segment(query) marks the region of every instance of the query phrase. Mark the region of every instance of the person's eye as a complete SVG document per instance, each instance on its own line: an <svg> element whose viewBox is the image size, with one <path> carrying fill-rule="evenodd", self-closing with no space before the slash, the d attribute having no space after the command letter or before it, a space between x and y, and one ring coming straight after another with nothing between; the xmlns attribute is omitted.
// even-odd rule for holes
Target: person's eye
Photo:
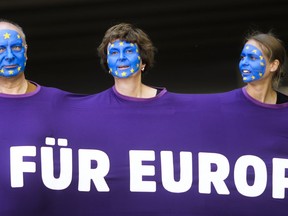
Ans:
<svg viewBox="0 0 288 216"><path fill-rule="evenodd" d="M255 61L259 59L259 57L255 55L249 55L249 59L253 61Z"/></svg>
<svg viewBox="0 0 288 216"><path fill-rule="evenodd" d="M244 56L240 56L240 60L243 60L244 58Z"/></svg>
<svg viewBox="0 0 288 216"><path fill-rule="evenodd" d="M21 51L22 50L22 46L18 45L14 46L12 48L13 51Z"/></svg>
<svg viewBox="0 0 288 216"><path fill-rule="evenodd" d="M118 54L118 51L112 50L114 51L110 51L110 55L114 55Z"/></svg>
<svg viewBox="0 0 288 216"><path fill-rule="evenodd" d="M5 47L0 47L0 53L2 53L7 49Z"/></svg>
<svg viewBox="0 0 288 216"><path fill-rule="evenodd" d="M126 53L130 54L134 52L133 51L132 49L128 49L127 51L126 49Z"/></svg>

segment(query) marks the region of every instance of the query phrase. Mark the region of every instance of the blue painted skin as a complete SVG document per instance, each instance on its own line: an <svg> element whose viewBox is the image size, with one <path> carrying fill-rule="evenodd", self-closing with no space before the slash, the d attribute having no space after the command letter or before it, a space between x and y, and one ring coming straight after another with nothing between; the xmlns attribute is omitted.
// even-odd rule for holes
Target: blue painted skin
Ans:
<svg viewBox="0 0 288 216"><path fill-rule="evenodd" d="M112 43L109 44L107 50L107 61L109 69L109 71L114 77L123 78L127 78L139 72L140 70L141 57L140 56L138 47L136 43L132 43L125 41L117 40Z"/></svg>
<svg viewBox="0 0 288 216"><path fill-rule="evenodd" d="M259 49L254 46L249 44L245 44L241 54L241 59L239 63L239 68L244 82L247 83L261 79L263 76L265 72L266 68L266 62L262 53Z"/></svg>
<svg viewBox="0 0 288 216"><path fill-rule="evenodd" d="M17 31L6 29L8 30L0 30L0 76L5 77L12 77L16 76L25 70L26 60L27 60L26 55L26 48L24 44L23 40L20 35Z"/></svg>

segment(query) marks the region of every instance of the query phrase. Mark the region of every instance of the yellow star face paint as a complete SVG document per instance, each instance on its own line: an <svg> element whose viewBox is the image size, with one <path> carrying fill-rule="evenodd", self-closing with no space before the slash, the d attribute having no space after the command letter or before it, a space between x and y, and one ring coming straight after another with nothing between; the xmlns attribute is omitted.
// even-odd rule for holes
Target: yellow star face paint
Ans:
<svg viewBox="0 0 288 216"><path fill-rule="evenodd" d="M17 76L20 73L24 71L26 63L26 49L23 43L23 41L21 37L17 31L7 29L7 30L3 29L5 30L0 30L0 72L1 70L0 76L7 77Z"/></svg>
<svg viewBox="0 0 288 216"><path fill-rule="evenodd" d="M140 71L140 68L141 58L139 53L137 44L125 41L124 41L117 40L112 43L108 45L107 52L107 62L109 69L114 77L122 78L126 78Z"/></svg>
<svg viewBox="0 0 288 216"><path fill-rule="evenodd" d="M266 62L261 51L256 47L250 44L245 44L241 54L241 59L239 63L239 66L240 72L243 78L243 81L247 83L253 81L260 79L264 75L266 67Z"/></svg>

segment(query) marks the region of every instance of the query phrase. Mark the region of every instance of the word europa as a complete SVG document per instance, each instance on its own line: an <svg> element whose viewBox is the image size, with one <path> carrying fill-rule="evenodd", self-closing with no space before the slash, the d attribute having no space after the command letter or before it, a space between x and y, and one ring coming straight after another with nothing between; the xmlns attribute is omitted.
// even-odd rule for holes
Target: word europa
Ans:
<svg viewBox="0 0 288 216"><path fill-rule="evenodd" d="M57 143L60 147L60 175L56 178L54 174L53 147L55 144L55 139L50 137L46 137L45 146L41 147L41 169L42 181L47 188L54 190L63 190L69 187L72 180L72 148L67 148L68 144L67 139L58 139ZM110 189L105 179L110 170L110 161L109 157L105 152L95 149L78 149L79 170L78 181L78 191L87 192L91 191L91 187L92 181L98 192L109 192ZM259 196L265 191L267 184L267 167L262 159L253 155L243 155L235 162L234 171L234 183L239 193L247 197L255 197ZM198 175L199 179L198 192L204 194L211 194L211 189L213 185L218 194L223 195L229 195L230 192L225 182L230 172L230 167L228 159L223 155L218 153L200 152L198 156L199 171ZM193 156L191 152L184 151L180 153L180 177L178 181L175 181L174 170L173 155L173 151L160 151L162 186L171 193L182 193L186 192L192 187L193 177L192 160ZM143 177L155 176L155 166L146 163L155 161L155 151L151 150L129 150L130 178L130 192L156 192L156 181L143 180ZM11 187L14 188L24 187L24 173L36 173L36 163L31 161L24 161L25 157L36 157L36 146L14 146L10 148L10 157ZM285 190L288 186L288 179L285 175L285 172L288 167L288 159L278 158L272 158L272 197L276 199L285 199ZM247 172L248 168L253 168L254 172L254 182L252 185L247 183ZM97 163L97 167L91 167L92 162ZM216 165L217 169L212 171L211 166Z"/></svg>

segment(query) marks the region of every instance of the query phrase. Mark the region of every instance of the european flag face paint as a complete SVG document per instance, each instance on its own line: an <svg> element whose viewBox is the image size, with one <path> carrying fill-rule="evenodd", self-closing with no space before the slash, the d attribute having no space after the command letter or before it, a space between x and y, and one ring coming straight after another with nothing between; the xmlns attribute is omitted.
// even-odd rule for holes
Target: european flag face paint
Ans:
<svg viewBox="0 0 288 216"><path fill-rule="evenodd" d="M112 43L109 44L107 50L107 61L109 69L109 73L110 73L115 77L122 78L126 78L138 72L140 68L141 58L139 52L138 47L136 43L132 43L125 41L117 40Z"/></svg>
<svg viewBox="0 0 288 216"><path fill-rule="evenodd" d="M20 73L24 71L26 63L26 53L25 55L26 50L24 45L23 40L18 32L13 30L0 30L0 76L7 77L11 77L16 76Z"/></svg>
<svg viewBox="0 0 288 216"><path fill-rule="evenodd" d="M266 67L266 62L262 53L259 49L252 45L248 44L246 44L243 49L241 55L241 59L239 63L239 68L244 82L248 83L253 81L258 80L264 75Z"/></svg>

